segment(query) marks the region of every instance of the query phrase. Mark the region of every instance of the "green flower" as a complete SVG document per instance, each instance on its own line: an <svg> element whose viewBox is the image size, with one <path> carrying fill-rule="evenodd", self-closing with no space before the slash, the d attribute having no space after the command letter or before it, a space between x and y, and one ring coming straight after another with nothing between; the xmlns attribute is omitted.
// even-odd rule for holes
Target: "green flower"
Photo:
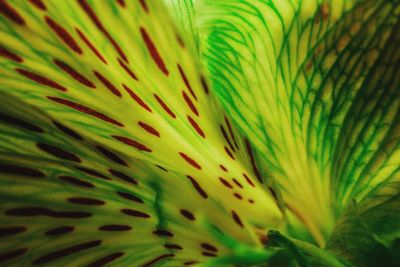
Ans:
<svg viewBox="0 0 400 267"><path fill-rule="evenodd" d="M7 266L300 266L400 266L400 16L400 2L395 0L142 0L0 0L0 266Z"/></svg>

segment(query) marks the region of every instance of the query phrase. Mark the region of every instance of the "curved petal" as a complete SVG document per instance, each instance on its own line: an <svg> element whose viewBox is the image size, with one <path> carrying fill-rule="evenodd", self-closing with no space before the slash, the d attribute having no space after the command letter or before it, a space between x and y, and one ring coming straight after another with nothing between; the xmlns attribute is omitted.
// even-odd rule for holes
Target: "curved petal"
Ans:
<svg viewBox="0 0 400 267"><path fill-rule="evenodd" d="M322 245L333 227L335 218L354 197L359 199L376 185L393 177L399 166L398 148L399 78L397 65L398 59L398 31L399 4L395 1L243 1L204 1L202 7L197 16L200 26L201 51L206 59L212 82L212 87L241 130L246 134L257 151L260 164L269 170L281 188L286 205L310 230L316 240Z"/></svg>
<svg viewBox="0 0 400 267"><path fill-rule="evenodd" d="M226 254L230 251L213 238L201 222L203 217L232 238L253 246L262 246L257 233L281 224L282 216L272 197L253 173L252 160L245 147L243 139L208 90L207 82L200 72L198 64L184 44L162 4L155 1L0 1L0 70L1 112L1 154L3 158L1 169L1 228L6 231L13 227L24 227L20 235L8 235L0 258L20 265L26 263L60 263L74 261L79 265L99 261L136 262L143 265L172 260L181 263ZM121 233L103 225L118 225L132 235ZM51 234L67 231L65 227L72 230L65 234ZM19 242L19 237L24 237L24 247Z"/></svg>

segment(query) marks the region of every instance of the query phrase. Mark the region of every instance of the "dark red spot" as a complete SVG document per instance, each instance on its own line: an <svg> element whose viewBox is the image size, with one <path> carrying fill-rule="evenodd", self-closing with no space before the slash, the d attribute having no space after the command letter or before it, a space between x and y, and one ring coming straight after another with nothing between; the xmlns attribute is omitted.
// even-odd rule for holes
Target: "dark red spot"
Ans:
<svg viewBox="0 0 400 267"><path fill-rule="evenodd" d="M80 37L84 42L92 51L103 63L107 64L106 60L104 58L96 48L89 40L79 29L75 28L75 29Z"/></svg>
<svg viewBox="0 0 400 267"><path fill-rule="evenodd" d="M27 130L38 133L43 133L44 131L43 129L33 124L32 123L18 118L12 117L6 114L0 112L0 121L10 124L14 126L20 127Z"/></svg>
<svg viewBox="0 0 400 267"><path fill-rule="evenodd" d="M139 80L135 74L123 61L118 58L118 61L120 65L126 72L130 77L137 81Z"/></svg>
<svg viewBox="0 0 400 267"><path fill-rule="evenodd" d="M92 169L87 168L83 167L73 167L76 169L92 176L106 180L110 180L112 179Z"/></svg>
<svg viewBox="0 0 400 267"><path fill-rule="evenodd" d="M123 85L123 86L126 91L131 97L134 100L142 107L147 110L147 111L152 112L151 108L131 89L124 84Z"/></svg>
<svg viewBox="0 0 400 267"><path fill-rule="evenodd" d="M152 260L144 264L142 267L149 267L162 260L166 258L170 258L175 256L175 254L164 254L162 255L161 255L156 258L155 258ZM159 265L157 266L162 266L160 265Z"/></svg>
<svg viewBox="0 0 400 267"><path fill-rule="evenodd" d="M206 193L197 181L192 177L188 175L187 176L188 180L189 179L196 190L204 199L207 199L208 197L207 193Z"/></svg>
<svg viewBox="0 0 400 267"><path fill-rule="evenodd" d="M119 141L128 145L136 148L141 151L151 152L153 151L146 146L140 143L139 142L129 138L120 136L112 135L111 137Z"/></svg>
<svg viewBox="0 0 400 267"><path fill-rule="evenodd" d="M128 231L132 229L132 227L127 225L120 225L116 224L113 224L109 225L104 225L100 227L99 226L99 230L106 231Z"/></svg>
<svg viewBox="0 0 400 267"><path fill-rule="evenodd" d="M49 144L41 143L37 143L37 147L41 150L45 152L58 158L76 162L80 163L81 161L81 159L75 155L70 152L64 150Z"/></svg>
<svg viewBox="0 0 400 267"><path fill-rule="evenodd" d="M168 237L172 237L174 236L173 233L170 232L166 230L160 229L153 231L153 234L160 236Z"/></svg>
<svg viewBox="0 0 400 267"><path fill-rule="evenodd" d="M64 257L66 257L72 254L95 247L99 246L100 245L102 241L100 240L97 240L93 241L87 242L72 246L52 252L38 258L32 262L35 265L47 263L58 259Z"/></svg>
<svg viewBox="0 0 400 267"><path fill-rule="evenodd" d="M176 117L176 115L174 113L168 106L157 94L153 94L153 95L158 102L162 107L171 117L175 119Z"/></svg>
<svg viewBox="0 0 400 267"><path fill-rule="evenodd" d="M193 265L199 263L198 261L186 261L188 262L184 262L185 267L186 266Z"/></svg>
<svg viewBox="0 0 400 267"><path fill-rule="evenodd" d="M179 44L182 48L185 48L185 45L180 35L178 34L176 34L176 37Z"/></svg>
<svg viewBox="0 0 400 267"><path fill-rule="evenodd" d="M0 227L0 238L3 237L14 235L21 233L25 231L26 231L26 227L20 226L14 226L10 227Z"/></svg>
<svg viewBox="0 0 400 267"><path fill-rule="evenodd" d="M242 222L238 214L234 211L232 211L232 216L234 220L239 226L243 228L244 227Z"/></svg>
<svg viewBox="0 0 400 267"><path fill-rule="evenodd" d="M195 130L201 137L205 139L205 135L201 128L200 127L196 122L196 121L189 116L187 116L188 119L190 123Z"/></svg>
<svg viewBox="0 0 400 267"><path fill-rule="evenodd" d="M201 168L201 166L194 160L184 153L183 152L179 152L180 156L187 162L195 168L200 170Z"/></svg>
<svg viewBox="0 0 400 267"><path fill-rule="evenodd" d="M145 130L151 134L155 136L160 137L160 134L156 129L149 125L141 121L139 121L138 124L140 126Z"/></svg>
<svg viewBox="0 0 400 267"><path fill-rule="evenodd" d="M117 3L122 7L126 7L125 0L117 0Z"/></svg>
<svg viewBox="0 0 400 267"><path fill-rule="evenodd" d="M229 188L233 188L233 187L228 181L221 177L219 177L220 182L225 186Z"/></svg>
<svg viewBox="0 0 400 267"><path fill-rule="evenodd" d="M72 67L65 63L61 61L56 59L54 62L57 66L68 74L74 79L80 83L86 86L91 88L95 88L96 87L94 84L81 74L74 70Z"/></svg>
<svg viewBox="0 0 400 267"><path fill-rule="evenodd" d="M244 199L243 198L239 193L234 193L234 196L240 200Z"/></svg>
<svg viewBox="0 0 400 267"><path fill-rule="evenodd" d="M106 88L115 95L119 97L121 97L122 96L120 92L108 79L98 72L97 71L93 71L93 72L95 75Z"/></svg>
<svg viewBox="0 0 400 267"><path fill-rule="evenodd" d="M124 198L131 201L138 203L144 203L144 202L141 198L129 193L125 192L117 192L117 194L123 198Z"/></svg>
<svg viewBox="0 0 400 267"><path fill-rule="evenodd" d="M87 265L86 267L100 267L104 266L113 261L121 257L126 253L123 252L117 252L101 258Z"/></svg>
<svg viewBox="0 0 400 267"><path fill-rule="evenodd" d="M61 226L63 227L58 227L50 230L45 233L45 235L49 235L51 236L56 235L60 235L68 233L74 230L74 227L70 226Z"/></svg>
<svg viewBox="0 0 400 267"><path fill-rule="evenodd" d="M224 149L227 155L233 160L235 160L235 159L232 153L229 149L229 147L228 149L225 145L224 148Z"/></svg>
<svg viewBox="0 0 400 267"><path fill-rule="evenodd" d="M1 46L0 47L0 56L20 63L23 62L23 58L16 54L12 52Z"/></svg>
<svg viewBox="0 0 400 267"><path fill-rule="evenodd" d="M74 51L79 54L82 54L83 52L79 45L76 42L67 30L65 29L50 17L46 16L45 20L49 27L57 34L59 38L63 40L66 45Z"/></svg>
<svg viewBox="0 0 400 267"><path fill-rule="evenodd" d="M195 220L195 216L189 211L184 209L181 209L180 211L183 216L189 220L193 220L191 221Z"/></svg>
<svg viewBox="0 0 400 267"><path fill-rule="evenodd" d="M228 129L232 138L237 149L239 150L239 147L236 141L235 136L230 123L226 116L224 116L225 121L228 127Z"/></svg>
<svg viewBox="0 0 400 267"><path fill-rule="evenodd" d="M96 146L96 149L103 155L112 161L118 164L125 166L127 166L127 163L116 154L112 152L104 147L100 146Z"/></svg>
<svg viewBox="0 0 400 267"><path fill-rule="evenodd" d="M105 203L104 201L91 198L79 197L71 197L73 198L68 198L67 201L74 204L83 205L96 206L100 205L104 205Z"/></svg>
<svg viewBox="0 0 400 267"><path fill-rule="evenodd" d="M129 62L126 56L119 45L118 44L112 37L102 24L95 13L90 6L86 1L87 0L79 0L79 4L84 11L89 17L96 26L106 37L112 44L113 46L121 57L125 62Z"/></svg>
<svg viewBox="0 0 400 267"><path fill-rule="evenodd" d="M0 3L0 13L1 13L7 17L7 18L20 25L24 25L25 23L25 21L19 13L11 6L4 0L1 0Z"/></svg>
<svg viewBox="0 0 400 267"><path fill-rule="evenodd" d="M146 0L139 0L139 2L141 6L146 13L149 13L149 10L147 5Z"/></svg>
<svg viewBox="0 0 400 267"><path fill-rule="evenodd" d="M48 96L48 99L71 108L102 120L120 127L124 127L124 125L118 121L115 120L102 113L85 106L71 101L69 100L56 97Z"/></svg>
<svg viewBox="0 0 400 267"><path fill-rule="evenodd" d="M143 41L144 41L149 52L154 61L157 65L160 70L167 76L169 75L169 72L165 65L163 60L160 55L155 45L145 29L142 27L141 26L140 30Z"/></svg>
<svg viewBox="0 0 400 267"><path fill-rule="evenodd" d="M253 205L254 201L253 199L249 199L248 201L251 205L252 203Z"/></svg>
<svg viewBox="0 0 400 267"><path fill-rule="evenodd" d="M202 243L201 246L202 248L207 250L209 251L216 252L219 250L214 246L213 245L206 243Z"/></svg>
<svg viewBox="0 0 400 267"><path fill-rule="evenodd" d="M0 263L2 263L9 260L20 256L26 253L29 250L26 248L22 248L20 249L16 249L11 251L0 253ZM1 4L1 0L0 2Z"/></svg>
<svg viewBox="0 0 400 267"><path fill-rule="evenodd" d="M193 97L197 102L197 98L186 75L185 73L179 64L177 64L178 69L181 77L184 82L184 83L186 87L190 92Z"/></svg>
<svg viewBox="0 0 400 267"><path fill-rule="evenodd" d="M245 143L248 155L249 155L250 159L253 169L254 172L257 178L260 183L263 183L261 175L256 165L255 159L253 154L251 146L248 140L246 139L245 138Z"/></svg>
<svg viewBox="0 0 400 267"><path fill-rule="evenodd" d="M202 252L202 255L208 257L217 257L217 254L208 252Z"/></svg>
<svg viewBox="0 0 400 267"><path fill-rule="evenodd" d="M72 218L77 219L82 218L86 218L91 216L91 214L86 212L72 211L56 211L48 209L49 208L38 207L32 206L34 207L25 207L8 210L3 214L5 214L9 216L26 217L30 217L45 216L56 218Z"/></svg>
<svg viewBox="0 0 400 267"><path fill-rule="evenodd" d="M249 184L253 187L255 187L255 186L251 179L244 173L243 172L243 176Z"/></svg>
<svg viewBox="0 0 400 267"><path fill-rule="evenodd" d="M114 176L134 185L137 185L138 183L137 181L125 174L112 169L109 169L109 172Z"/></svg>
<svg viewBox="0 0 400 267"><path fill-rule="evenodd" d="M228 172L227 168L223 165L221 163L219 166L224 172Z"/></svg>
<svg viewBox="0 0 400 267"><path fill-rule="evenodd" d="M40 0L29 0L29 2L38 8L44 11L48 10L47 9L44 3Z"/></svg>
<svg viewBox="0 0 400 267"><path fill-rule="evenodd" d="M220 124L220 129L223 136L225 140L228 144L232 151L235 152L235 149L232 144L228 136L226 130L225 132L225 128L221 125Z"/></svg>
<svg viewBox="0 0 400 267"><path fill-rule="evenodd" d="M0 163L0 171L3 172L10 174L20 175L22 176L33 177L38 178L45 177L45 174L42 172L41 171L30 168L25 167L16 165L6 164Z"/></svg>
<svg viewBox="0 0 400 267"><path fill-rule="evenodd" d="M129 209L122 209L121 212L127 215L140 218L150 218L150 215L147 214L143 212L137 210Z"/></svg>
<svg viewBox="0 0 400 267"><path fill-rule="evenodd" d="M81 136L77 133L71 129L55 121L53 121L53 124L62 132L67 135L72 137L77 140L83 140L83 137Z"/></svg>
<svg viewBox="0 0 400 267"><path fill-rule="evenodd" d="M239 182L234 178L232 178L232 180L238 187L243 188L242 184Z"/></svg>
<svg viewBox="0 0 400 267"><path fill-rule="evenodd" d="M198 111L195 106L191 100L187 95L185 91L182 91L182 94L184 99L186 103L193 113L197 116L199 116L199 115Z"/></svg>
<svg viewBox="0 0 400 267"><path fill-rule="evenodd" d="M276 192L274 191L272 187L268 187L269 190L275 200L278 200Z"/></svg>
<svg viewBox="0 0 400 267"><path fill-rule="evenodd" d="M176 244L165 244L164 247L168 249L182 250L183 248L180 246Z"/></svg>
<svg viewBox="0 0 400 267"><path fill-rule="evenodd" d="M89 188L93 188L96 187L92 184L86 181L81 180L75 177L69 176L59 176L60 179L68 183L83 187Z"/></svg>
<svg viewBox="0 0 400 267"><path fill-rule="evenodd" d="M48 78L29 71L23 69L17 68L16 67L16 71L20 74L40 84L62 91L67 91L67 89L63 86L53 81Z"/></svg>
<svg viewBox="0 0 400 267"><path fill-rule="evenodd" d="M206 94L209 94L209 90L208 85L204 77L202 76L200 76L200 80L203 88Z"/></svg>

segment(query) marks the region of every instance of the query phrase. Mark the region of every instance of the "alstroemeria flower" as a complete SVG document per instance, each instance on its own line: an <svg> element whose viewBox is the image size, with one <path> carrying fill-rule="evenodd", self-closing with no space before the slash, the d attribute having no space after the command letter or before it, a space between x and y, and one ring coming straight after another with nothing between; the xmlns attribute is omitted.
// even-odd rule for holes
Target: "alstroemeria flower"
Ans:
<svg viewBox="0 0 400 267"><path fill-rule="evenodd" d="M400 266L400 111L400 2L396 0L270 0L0 0L0 266L308 266Z"/></svg>

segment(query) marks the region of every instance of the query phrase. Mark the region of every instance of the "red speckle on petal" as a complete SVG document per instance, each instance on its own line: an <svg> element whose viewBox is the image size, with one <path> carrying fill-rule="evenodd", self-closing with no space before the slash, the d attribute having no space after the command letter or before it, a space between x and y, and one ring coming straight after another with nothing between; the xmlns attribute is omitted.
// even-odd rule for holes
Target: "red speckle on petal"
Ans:
<svg viewBox="0 0 400 267"><path fill-rule="evenodd" d="M67 30L65 29L54 20L46 15L45 20L48 25L68 47L78 54L82 54L83 52L79 45L76 42Z"/></svg>
<svg viewBox="0 0 400 267"><path fill-rule="evenodd" d="M206 193L197 181L192 177L188 175L187 176L188 180L189 179L196 190L200 195L202 197L205 199L209 198L208 197L207 193Z"/></svg>
<svg viewBox="0 0 400 267"><path fill-rule="evenodd" d="M227 155L233 160L235 160L235 159L232 153L229 149L229 147L228 149L225 145L224 148L224 149Z"/></svg>
<svg viewBox="0 0 400 267"><path fill-rule="evenodd" d="M234 187L228 182L228 181L221 177L219 177L220 182L225 186L231 189Z"/></svg>
<svg viewBox="0 0 400 267"><path fill-rule="evenodd" d="M7 17L7 18L20 25L24 25L25 23L25 21L19 13L11 6L4 0L1 0L0 3L0 13L1 13Z"/></svg>
<svg viewBox="0 0 400 267"><path fill-rule="evenodd" d="M125 62L129 62L125 54L122 50L118 43L117 43L105 28L99 19L96 14L90 6L86 1L87 0L79 0L79 4L84 11L89 17L96 26L106 37L111 43L117 52Z"/></svg>
<svg viewBox="0 0 400 267"><path fill-rule="evenodd" d="M195 120L189 116L188 115L188 119L190 123L195 130L201 137L205 139L205 135L201 128L200 127L196 122L197 121L193 121Z"/></svg>
<svg viewBox="0 0 400 267"><path fill-rule="evenodd" d="M122 60L118 58L118 61L120 65L130 77L137 81L138 81L138 79L134 72L132 72L132 71Z"/></svg>
<svg viewBox="0 0 400 267"><path fill-rule="evenodd" d="M126 91L131 97L134 100L142 107L146 110L150 112L152 112L152 110L137 94L131 89L124 84L123 85L123 86Z"/></svg>
<svg viewBox="0 0 400 267"><path fill-rule="evenodd" d="M234 220L239 226L243 228L244 226L238 214L234 211L232 211L232 216Z"/></svg>
<svg viewBox="0 0 400 267"><path fill-rule="evenodd" d="M194 92L188 79L184 71L180 65L178 63L177 66L181 77L186 87L190 92L194 99L197 101L197 97Z"/></svg>
<svg viewBox="0 0 400 267"><path fill-rule="evenodd" d="M0 56L14 61L20 63L24 62L23 61L23 58L16 54L10 51L5 48L0 46Z"/></svg>
<svg viewBox="0 0 400 267"><path fill-rule="evenodd" d="M76 110L87 114L102 120L120 127L124 127L124 125L118 121L115 120L102 113L88 107L81 104L76 103L69 100L56 97L54 97L48 96L47 98L55 102L69 107Z"/></svg>
<svg viewBox="0 0 400 267"><path fill-rule="evenodd" d="M192 101L188 96L185 91L182 91L182 95L186 103L193 113L197 116L199 116L199 115L198 111L196 107Z"/></svg>
<svg viewBox="0 0 400 267"><path fill-rule="evenodd" d="M59 68L67 73L74 79L80 83L86 86L91 88L95 88L96 87L94 84L81 74L76 71L70 66L64 62L56 59L54 62Z"/></svg>
<svg viewBox="0 0 400 267"><path fill-rule="evenodd" d="M83 41L91 50L103 63L107 64L106 60L104 58L96 48L89 40L80 30L76 28L77 29L75 29L79 36Z"/></svg>
<svg viewBox="0 0 400 267"><path fill-rule="evenodd" d="M248 183L249 184L253 187L255 187L254 183L253 183L249 177L244 173L243 174L244 179L245 178Z"/></svg>
<svg viewBox="0 0 400 267"><path fill-rule="evenodd" d="M122 96L119 90L104 76L98 72L96 71L92 71L99 80L110 92L119 97L123 97Z"/></svg>
<svg viewBox="0 0 400 267"><path fill-rule="evenodd" d="M165 65L165 64L158 51L155 45L145 29L142 27L141 26L140 30L143 40L144 41L149 52L154 61L160 70L167 76L169 75L169 72Z"/></svg>
<svg viewBox="0 0 400 267"><path fill-rule="evenodd" d="M28 1L36 7L44 11L48 10L47 9L44 3L40 0L30 0Z"/></svg>
<svg viewBox="0 0 400 267"><path fill-rule="evenodd" d="M171 117L175 119L176 117L176 115L174 113L168 106L157 94L153 94L153 95L158 102L162 107Z"/></svg>
<svg viewBox="0 0 400 267"><path fill-rule="evenodd" d="M155 136L160 137L160 133L153 127L148 124L145 123L141 121L139 121L138 124L140 126L149 133Z"/></svg>
<svg viewBox="0 0 400 267"><path fill-rule="evenodd" d="M195 168L200 170L201 168L201 166L194 160L190 157L184 153L183 152L179 152L179 155L188 163Z"/></svg>
<svg viewBox="0 0 400 267"><path fill-rule="evenodd" d="M137 141L126 137L114 135L111 136L111 137L121 142L126 144L127 145L134 147L141 151L150 152L152 152L153 151L146 146L142 144Z"/></svg>
<svg viewBox="0 0 400 267"><path fill-rule="evenodd" d="M56 82L48 78L38 74L31 72L30 71L18 68L16 68L16 71L20 74L40 84L56 89L62 91L67 91L67 89L63 86Z"/></svg>
<svg viewBox="0 0 400 267"><path fill-rule="evenodd" d="M146 13L149 13L149 10L147 4L145 0L139 0L139 2L143 9Z"/></svg>

